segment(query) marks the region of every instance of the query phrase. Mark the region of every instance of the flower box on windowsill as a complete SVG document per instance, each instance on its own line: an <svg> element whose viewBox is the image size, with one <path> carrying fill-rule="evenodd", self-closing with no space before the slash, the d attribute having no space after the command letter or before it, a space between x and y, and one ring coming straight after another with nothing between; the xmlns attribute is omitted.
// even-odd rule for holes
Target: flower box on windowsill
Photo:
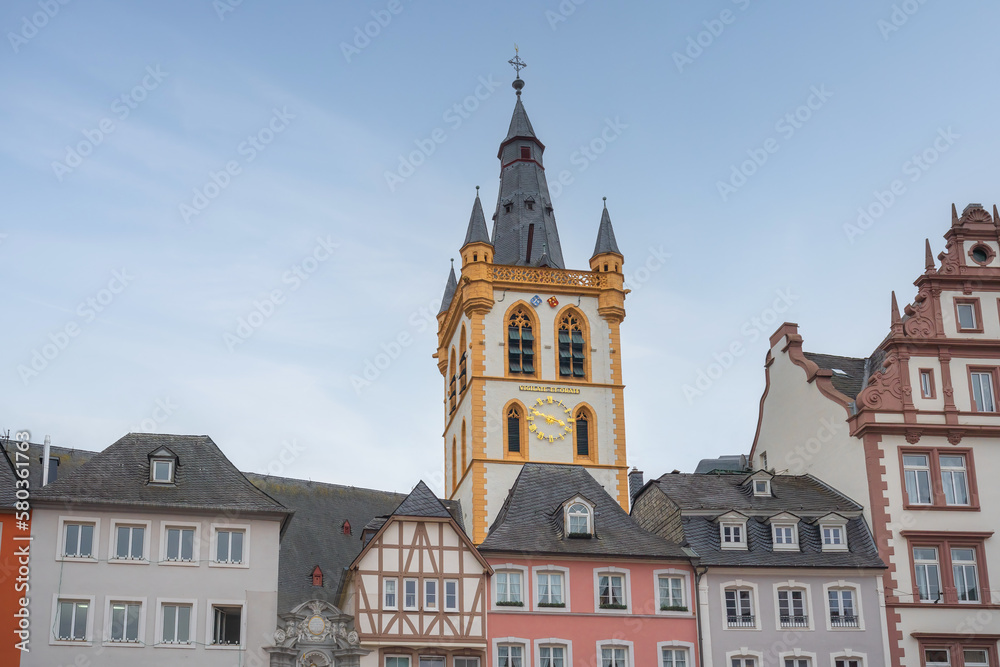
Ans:
<svg viewBox="0 0 1000 667"><path fill-rule="evenodd" d="M681 605L661 605L660 608L661 611L670 611L687 612L689 607Z"/></svg>
<svg viewBox="0 0 1000 667"><path fill-rule="evenodd" d="M600 606L601 609L627 609L627 604L609 603L601 603Z"/></svg>
<svg viewBox="0 0 1000 667"><path fill-rule="evenodd" d="M585 532L581 533L568 533L567 536L570 539L592 539L593 535Z"/></svg>
<svg viewBox="0 0 1000 667"><path fill-rule="evenodd" d="M496 606L524 607L523 601L496 601Z"/></svg>
<svg viewBox="0 0 1000 667"><path fill-rule="evenodd" d="M541 608L565 608L565 602L539 602L537 606Z"/></svg>

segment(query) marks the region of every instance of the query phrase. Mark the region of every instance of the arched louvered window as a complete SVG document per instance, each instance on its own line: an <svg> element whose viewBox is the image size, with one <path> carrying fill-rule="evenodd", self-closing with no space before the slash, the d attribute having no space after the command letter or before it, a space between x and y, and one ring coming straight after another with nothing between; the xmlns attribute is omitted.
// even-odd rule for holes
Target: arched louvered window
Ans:
<svg viewBox="0 0 1000 667"><path fill-rule="evenodd" d="M506 417L507 419L507 452L511 454L521 454L521 434L522 412L519 406L515 405L511 405L508 409Z"/></svg>
<svg viewBox="0 0 1000 667"><path fill-rule="evenodd" d="M511 313L508 322L508 356L509 372L513 374L522 374L535 375L534 348L534 337L532 329L532 321L523 307L519 307Z"/></svg>
<svg viewBox="0 0 1000 667"><path fill-rule="evenodd" d="M581 409L577 413L575 419L575 433L576 455L579 457L590 457L591 449L590 437L591 425L590 420L586 411Z"/></svg>
<svg viewBox="0 0 1000 667"><path fill-rule="evenodd" d="M455 438L453 437L451 462L452 482L452 486L453 490L457 488L457 444Z"/></svg>
<svg viewBox="0 0 1000 667"><path fill-rule="evenodd" d="M467 468L467 448L466 425L465 420L463 420L461 428L461 467L460 471L463 476Z"/></svg>
<svg viewBox="0 0 1000 667"><path fill-rule="evenodd" d="M467 358L468 354L465 328L463 324L460 339L459 364L459 394L465 393L467 386Z"/></svg>
<svg viewBox="0 0 1000 667"><path fill-rule="evenodd" d="M561 377L569 377L581 379L586 378L585 361L585 351L586 343L582 316L575 312L571 311L563 315L559 323L558 333L559 373Z"/></svg>
<svg viewBox="0 0 1000 667"><path fill-rule="evenodd" d="M450 359L449 401L450 407L450 412L454 412L457 402L457 397L456 384L457 376L456 353L454 348L452 348Z"/></svg>

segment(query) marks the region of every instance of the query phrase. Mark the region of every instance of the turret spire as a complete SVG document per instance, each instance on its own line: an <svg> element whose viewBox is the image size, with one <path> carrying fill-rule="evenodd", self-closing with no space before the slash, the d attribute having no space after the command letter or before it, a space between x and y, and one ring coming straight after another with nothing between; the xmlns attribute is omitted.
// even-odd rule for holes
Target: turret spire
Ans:
<svg viewBox="0 0 1000 667"><path fill-rule="evenodd" d="M493 229L494 263L521 266L547 266L557 268L565 268L542 158L545 147L538 139L529 120L520 95L524 84L518 73L526 66L517 53L511 62L518 74L513 84L517 97L508 132L499 149L498 156L501 162L501 179L496 211L493 216Z"/></svg>
<svg viewBox="0 0 1000 667"><path fill-rule="evenodd" d="M444 293L441 306L439 310L439 314L447 311L456 292L457 288L457 280L454 268L454 259L452 259L450 272Z"/></svg>
<svg viewBox="0 0 1000 667"><path fill-rule="evenodd" d="M473 242L491 243L479 194L479 186L476 186L476 195L463 247Z"/></svg>
<svg viewBox="0 0 1000 667"><path fill-rule="evenodd" d="M935 262L929 241L930 240L925 238L925 270L931 270L935 269Z"/></svg>
<svg viewBox="0 0 1000 667"><path fill-rule="evenodd" d="M604 208L603 210L593 256L596 256L605 253L614 253L622 255L617 244L612 224L606 202L607 197L604 197Z"/></svg>

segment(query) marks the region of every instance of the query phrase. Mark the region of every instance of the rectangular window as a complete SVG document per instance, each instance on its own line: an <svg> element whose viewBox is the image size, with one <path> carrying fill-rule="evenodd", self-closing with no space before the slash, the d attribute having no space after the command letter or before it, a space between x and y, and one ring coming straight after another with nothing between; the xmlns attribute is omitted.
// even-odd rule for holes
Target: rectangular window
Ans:
<svg viewBox="0 0 1000 667"><path fill-rule="evenodd" d="M828 597L831 627L859 627L859 620L855 608L854 592L853 589L832 589L828 591Z"/></svg>
<svg viewBox="0 0 1000 667"><path fill-rule="evenodd" d="M920 379L921 397L927 399L931 399L935 398L935 390L933 370L929 369L920 369L919 374Z"/></svg>
<svg viewBox="0 0 1000 667"><path fill-rule="evenodd" d="M676 576L658 576L659 605L661 610L687 611L683 595L684 587L684 578Z"/></svg>
<svg viewBox="0 0 1000 667"><path fill-rule="evenodd" d="M193 560L194 532L193 528L168 528L166 530L166 560L171 561L177 561L190 562Z"/></svg>
<svg viewBox="0 0 1000 667"><path fill-rule="evenodd" d="M63 555L67 557L89 558L93 558L95 554L93 548L94 528L93 524L68 523L64 525L64 536Z"/></svg>
<svg viewBox="0 0 1000 667"><path fill-rule="evenodd" d="M602 648L602 667L627 667L627 652L626 648L612 647Z"/></svg>
<svg viewBox="0 0 1000 667"><path fill-rule="evenodd" d="M497 604L518 606L523 604L521 594L521 572L496 572L496 582Z"/></svg>
<svg viewBox="0 0 1000 667"><path fill-rule="evenodd" d="M685 649L676 649L664 648L661 655L662 661L662 667L687 667L688 663L688 651Z"/></svg>
<svg viewBox="0 0 1000 667"><path fill-rule="evenodd" d="M844 538L844 528L840 526L825 525L821 527L823 538L823 542L824 548L842 548L846 546Z"/></svg>
<svg viewBox="0 0 1000 667"><path fill-rule="evenodd" d="M810 660L803 658L786 658L784 661L784 667L810 667Z"/></svg>
<svg viewBox="0 0 1000 667"><path fill-rule="evenodd" d="M216 562L221 563L239 564L243 562L243 552L245 531L241 530L219 530L217 533L217 545Z"/></svg>
<svg viewBox="0 0 1000 667"><path fill-rule="evenodd" d="M862 667L862 663L860 659L854 658L837 658L835 661L835 667Z"/></svg>
<svg viewBox="0 0 1000 667"><path fill-rule="evenodd" d="M424 608L428 610L437 610L437 589L438 581L434 579L424 579Z"/></svg>
<svg viewBox="0 0 1000 667"><path fill-rule="evenodd" d="M404 579L404 610L416 610L418 607L418 583L416 579Z"/></svg>
<svg viewBox="0 0 1000 667"><path fill-rule="evenodd" d="M566 667L566 651L564 647L558 646L541 646L539 649L540 663L540 667Z"/></svg>
<svg viewBox="0 0 1000 667"><path fill-rule="evenodd" d="M950 651L947 649L941 648L943 649L925 649L924 654L925 660L925 664L928 667L942 667L951 665L950 656Z"/></svg>
<svg viewBox="0 0 1000 667"><path fill-rule="evenodd" d="M730 627L755 627L755 619L752 602L752 590L748 589L726 589L725 595L727 618L727 625Z"/></svg>
<svg viewBox="0 0 1000 667"><path fill-rule="evenodd" d="M538 591L538 600L540 606L564 606L563 591L563 575L560 573L541 573L537 575Z"/></svg>
<svg viewBox="0 0 1000 667"><path fill-rule="evenodd" d="M57 630L56 638L61 641L87 641L87 625L90 602L84 601L60 600L58 604L58 615L56 623Z"/></svg>
<svg viewBox="0 0 1000 667"><path fill-rule="evenodd" d="M420 656L418 663L419 667L445 667L445 658L433 656Z"/></svg>
<svg viewBox="0 0 1000 667"><path fill-rule="evenodd" d="M743 524L737 523L725 523L721 525L723 546L728 545L740 545L744 544L743 533Z"/></svg>
<svg viewBox="0 0 1000 667"><path fill-rule="evenodd" d="M779 612L779 622L781 627L808 627L808 617L806 613L805 595L805 591L796 589L781 590L778 592Z"/></svg>
<svg viewBox="0 0 1000 667"><path fill-rule="evenodd" d="M498 645L498 667L523 667L523 647L519 645Z"/></svg>
<svg viewBox="0 0 1000 667"><path fill-rule="evenodd" d="M139 624L141 604L133 602L111 602L111 624L109 638L111 642L138 642L139 636Z"/></svg>
<svg viewBox="0 0 1000 667"><path fill-rule="evenodd" d="M191 644L190 626L192 609L191 605L173 604L164 604L162 611L162 631L161 642L168 644Z"/></svg>
<svg viewBox="0 0 1000 667"><path fill-rule="evenodd" d="M385 660L385 667L410 667L410 658L407 656L387 656Z"/></svg>
<svg viewBox="0 0 1000 667"><path fill-rule="evenodd" d="M143 559L143 550L145 531L144 527L140 526L126 526L118 525L116 528L116 544L114 558L120 560L139 560Z"/></svg>
<svg viewBox="0 0 1000 667"><path fill-rule="evenodd" d="M397 609L397 579L385 579L383 582L384 598L383 607L387 609Z"/></svg>
<svg viewBox="0 0 1000 667"><path fill-rule="evenodd" d="M937 602L941 596L941 582L937 548L931 547L914 547L913 554L919 601L924 602Z"/></svg>
<svg viewBox="0 0 1000 667"><path fill-rule="evenodd" d="M520 146L520 157L523 159L531 159L531 151L530 147L526 146Z"/></svg>
<svg viewBox="0 0 1000 667"><path fill-rule="evenodd" d="M444 585L444 605L445 611L458 611L458 594L459 582L456 580L445 580Z"/></svg>
<svg viewBox="0 0 1000 667"><path fill-rule="evenodd" d="M972 387L973 403L974 410L977 412L995 412L993 373L992 369L987 371L974 371L970 373L970 379Z"/></svg>
<svg viewBox="0 0 1000 667"><path fill-rule="evenodd" d="M172 461L164 460L154 460L152 463L152 482L169 483L173 481L172 471L173 463Z"/></svg>
<svg viewBox="0 0 1000 667"><path fill-rule="evenodd" d="M237 646L241 644L242 607L236 606L213 605L213 628L212 645L218 645Z"/></svg>
<svg viewBox="0 0 1000 667"><path fill-rule="evenodd" d="M624 575L605 574L599 576L599 599L601 608L623 608L627 605L624 596Z"/></svg>
<svg viewBox="0 0 1000 667"><path fill-rule="evenodd" d="M756 667L756 658L751 658L738 657L732 659L731 663L731 667Z"/></svg>
<svg viewBox="0 0 1000 667"><path fill-rule="evenodd" d="M931 504L929 456L920 454L903 454L903 460L905 484L908 499L910 504Z"/></svg>
<svg viewBox="0 0 1000 667"><path fill-rule="evenodd" d="M480 661L478 657L453 657L454 667L480 667Z"/></svg>
<svg viewBox="0 0 1000 667"><path fill-rule="evenodd" d="M795 545L795 534L793 526L785 525L774 525L773 530L774 543L777 545Z"/></svg>
<svg viewBox="0 0 1000 667"><path fill-rule="evenodd" d="M955 299L955 303L959 332L981 332L982 328L980 324L979 303L979 299Z"/></svg>
<svg viewBox="0 0 1000 667"><path fill-rule="evenodd" d="M976 560L976 550L972 548L952 548L950 552L954 583L958 602L980 602L978 575Z"/></svg>
<svg viewBox="0 0 1000 667"><path fill-rule="evenodd" d="M961 455L940 455L938 459L941 471L942 487L946 505L964 506L969 505L969 495L965 457Z"/></svg>
<svg viewBox="0 0 1000 667"><path fill-rule="evenodd" d="M990 666L988 649L964 649L963 652L964 663L965 667L988 667Z"/></svg>

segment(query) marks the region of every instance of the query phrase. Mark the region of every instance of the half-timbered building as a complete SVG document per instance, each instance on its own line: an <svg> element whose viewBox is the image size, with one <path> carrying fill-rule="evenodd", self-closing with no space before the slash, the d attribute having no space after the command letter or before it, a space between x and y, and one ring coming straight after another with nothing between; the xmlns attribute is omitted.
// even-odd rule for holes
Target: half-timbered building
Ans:
<svg viewBox="0 0 1000 667"><path fill-rule="evenodd" d="M362 532L363 549L349 568L342 587L340 608L354 617L361 646L372 651L361 659L361 667L481 667L485 664L487 589L492 570L447 508L421 481L390 515L371 520Z"/></svg>

